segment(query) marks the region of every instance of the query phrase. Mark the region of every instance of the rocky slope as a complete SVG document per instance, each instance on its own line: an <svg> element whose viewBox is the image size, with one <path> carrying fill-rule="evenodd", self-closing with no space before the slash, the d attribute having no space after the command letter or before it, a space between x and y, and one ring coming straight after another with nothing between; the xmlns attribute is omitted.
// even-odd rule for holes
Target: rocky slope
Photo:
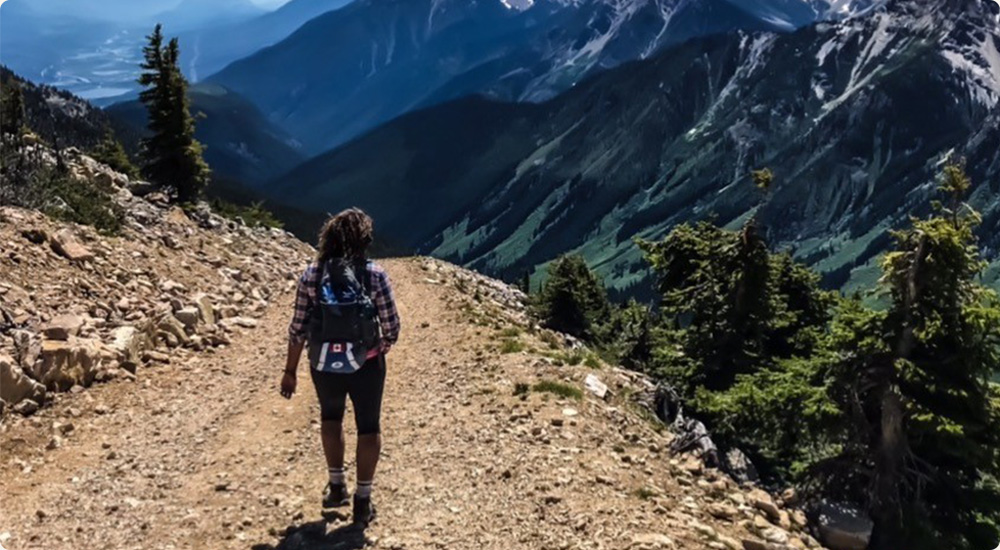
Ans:
<svg viewBox="0 0 1000 550"><path fill-rule="evenodd" d="M124 233L116 238L104 238L88 227L60 225L35 212L9 208L0 209L0 239L4 260L0 267L0 328L5 336L0 342L4 378L0 398L16 411L29 412L48 399L47 393L72 391L101 380L134 375L141 364L169 359L156 348L199 351L228 343L233 332L255 325L271 294L295 277L290 267L304 258L308 247L281 231L250 230L203 210L195 215L196 221L179 209L163 207L162 199L150 194L152 202L134 197L124 184L128 180L83 156L69 156L71 171L79 177L108 182L118 187L115 201L126 213Z"/></svg>
<svg viewBox="0 0 1000 550"><path fill-rule="evenodd" d="M299 206L357 203L373 212L398 245L452 260L511 280L566 251L582 251L613 287L624 290L647 276L632 237L658 238L680 221L711 218L724 225L738 225L762 200L749 183L748 172L767 165L777 178L761 216L775 241L825 273L833 286L869 278L868 261L889 242L887 230L906 223L909 215L929 209L935 175L944 159L965 157L976 188L972 201L985 212L984 236L987 255L994 258L1000 232L1000 202L996 201L1000 159L995 153L1000 142L1000 18L992 0L890 2L869 16L808 27L790 34L736 34L694 40L649 59L606 72L541 105L519 105L467 99L406 115L302 166L269 186L275 195ZM413 217L411 205L419 199L432 206Z"/></svg>
<svg viewBox="0 0 1000 550"><path fill-rule="evenodd" d="M599 363L562 336L537 328L525 312L523 295L501 283L436 260L417 258L386 261L405 325L401 342L391 351L385 413L386 446L377 491L381 517L365 534L340 521L318 522L318 498L326 477L318 442L317 407L304 372L296 398L285 402L277 392L295 276L311 255L310 248L278 231L255 231L204 212L189 215L159 203L155 195L139 200L122 187L118 198L129 210L128 227L121 237L101 237L84 228L55 223L31 211L0 209L0 297L3 311L0 344L3 394L27 384L30 399L46 402L38 410L26 399L0 415L1 544L11 550L101 548L253 548L258 549L395 548L652 548L773 550L818 547L792 492L779 499L707 467L696 455L670 453L672 433L644 407L654 387L639 375Z"/></svg>

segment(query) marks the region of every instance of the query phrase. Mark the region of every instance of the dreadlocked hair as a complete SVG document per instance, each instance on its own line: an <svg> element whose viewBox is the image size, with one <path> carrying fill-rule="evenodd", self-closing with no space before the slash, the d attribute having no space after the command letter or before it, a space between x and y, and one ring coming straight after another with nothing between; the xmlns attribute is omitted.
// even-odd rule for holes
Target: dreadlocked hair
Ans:
<svg viewBox="0 0 1000 550"><path fill-rule="evenodd" d="M329 218L324 225L319 235L318 260L321 264L335 258L358 259L364 258L368 247L373 241L373 221L365 212L357 208L349 208Z"/></svg>

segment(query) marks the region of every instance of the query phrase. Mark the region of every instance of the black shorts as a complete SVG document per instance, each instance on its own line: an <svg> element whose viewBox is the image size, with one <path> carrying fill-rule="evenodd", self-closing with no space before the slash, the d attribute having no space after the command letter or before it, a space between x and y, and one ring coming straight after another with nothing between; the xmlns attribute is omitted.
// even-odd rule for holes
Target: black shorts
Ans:
<svg viewBox="0 0 1000 550"><path fill-rule="evenodd" d="M366 361L359 371L349 374L344 374L321 372L311 368L310 370L321 408L321 418L324 422L329 421L342 422L345 413L346 397L350 396L353 407L358 435L370 435L380 433L380 418L386 370L384 355L380 355Z"/></svg>

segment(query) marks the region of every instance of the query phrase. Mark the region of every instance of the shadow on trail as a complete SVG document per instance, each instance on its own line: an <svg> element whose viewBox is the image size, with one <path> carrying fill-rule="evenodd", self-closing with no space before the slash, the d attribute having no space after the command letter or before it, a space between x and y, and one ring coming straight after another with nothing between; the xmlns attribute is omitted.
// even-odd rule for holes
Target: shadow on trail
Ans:
<svg viewBox="0 0 1000 550"><path fill-rule="evenodd" d="M368 543L364 529L351 524L344 525L331 530L327 520L319 520L298 525L288 527L282 534L276 546L270 543L253 545L250 550L358 550L364 548Z"/></svg>

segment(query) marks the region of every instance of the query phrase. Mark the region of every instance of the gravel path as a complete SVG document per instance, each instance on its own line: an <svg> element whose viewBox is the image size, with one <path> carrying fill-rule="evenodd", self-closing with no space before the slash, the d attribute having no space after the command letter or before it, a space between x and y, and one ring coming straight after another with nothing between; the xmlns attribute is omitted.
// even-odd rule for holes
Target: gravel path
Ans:
<svg viewBox="0 0 1000 550"><path fill-rule="evenodd" d="M581 388L588 372L610 379L610 373L581 366L555 366L535 336L497 327L495 320L475 314L476 298L432 278L423 259L386 261L395 288L404 325L401 342L390 354L384 418L384 455L374 493L380 517L365 534L349 527L347 521L321 522L318 507L325 476L318 434L318 409L308 375L301 367L299 392L290 402L279 397L276 387L283 363L290 294L275 296L258 326L234 336L232 345L214 351L173 358L170 364L140 370L137 381L119 380L64 397L27 420L16 419L0 437L0 528L7 550L188 549L345 549L371 546L396 549L734 548L754 513L739 503L741 492L729 481L689 461L671 459L663 450L669 440L622 401L608 403L587 395L580 400L539 393L515 396L515 384L555 379ZM503 338L523 341L527 351L500 353ZM708 512L714 501L729 503L732 513Z"/></svg>

